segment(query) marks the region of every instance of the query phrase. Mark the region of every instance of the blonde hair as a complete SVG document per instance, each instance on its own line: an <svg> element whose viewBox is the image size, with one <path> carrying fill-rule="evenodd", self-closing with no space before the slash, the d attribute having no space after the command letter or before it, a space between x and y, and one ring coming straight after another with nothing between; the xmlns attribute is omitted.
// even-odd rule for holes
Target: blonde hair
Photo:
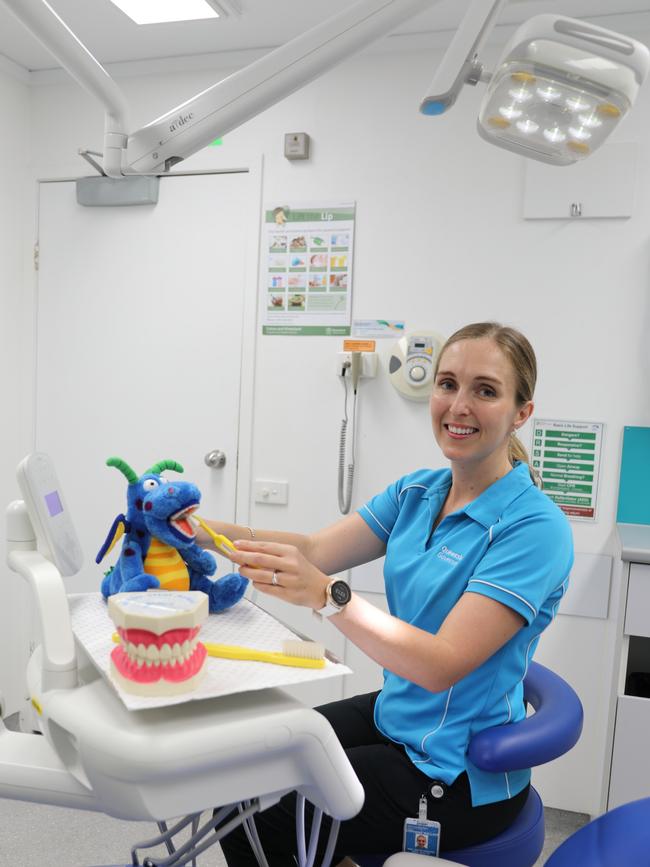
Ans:
<svg viewBox="0 0 650 867"><path fill-rule="evenodd" d="M510 361L515 378L516 389L515 400L519 407L533 399L537 376L537 365L535 353L531 344L523 334L514 328L495 322L480 322L466 325L455 332L447 339L438 356L435 373L437 375L440 360L446 349L452 345L463 340L487 338L493 341ZM525 462L528 466L531 478L536 485L540 486L540 476L531 465L527 450L513 431L510 440L508 450L508 459L512 465L516 461Z"/></svg>

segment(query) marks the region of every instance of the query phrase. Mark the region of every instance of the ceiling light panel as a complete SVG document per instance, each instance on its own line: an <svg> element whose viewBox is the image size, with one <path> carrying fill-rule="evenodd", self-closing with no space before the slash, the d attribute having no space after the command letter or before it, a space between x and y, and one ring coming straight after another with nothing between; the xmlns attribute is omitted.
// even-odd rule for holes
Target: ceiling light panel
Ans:
<svg viewBox="0 0 650 867"><path fill-rule="evenodd" d="M219 17L218 12L204 0L157 0L153 2L149 0L112 0L110 1L135 22L139 25L215 18Z"/></svg>

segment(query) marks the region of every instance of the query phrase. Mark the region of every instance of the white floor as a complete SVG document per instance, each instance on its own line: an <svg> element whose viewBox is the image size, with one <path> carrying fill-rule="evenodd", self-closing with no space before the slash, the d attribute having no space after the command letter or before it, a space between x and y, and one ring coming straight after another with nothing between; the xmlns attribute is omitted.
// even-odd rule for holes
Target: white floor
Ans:
<svg viewBox="0 0 650 867"><path fill-rule="evenodd" d="M0 867L95 867L99 865L127 865L131 863L130 849L132 845L155 836L157 829L154 824L125 822L100 814L0 799ZM553 810L546 810L547 833L544 854L537 864L542 865L551 852L567 837L588 820L585 815ZM198 858L198 867L227 867L217 844ZM145 855L165 857L164 849L140 851L140 863Z"/></svg>

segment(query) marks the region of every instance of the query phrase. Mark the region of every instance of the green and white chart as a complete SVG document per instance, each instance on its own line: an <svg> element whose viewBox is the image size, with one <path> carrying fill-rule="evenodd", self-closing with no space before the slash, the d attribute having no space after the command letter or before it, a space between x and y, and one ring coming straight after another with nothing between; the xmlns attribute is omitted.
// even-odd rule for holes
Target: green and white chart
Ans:
<svg viewBox="0 0 650 867"><path fill-rule="evenodd" d="M571 518L592 521L596 520L598 482L601 450L604 425L599 423L533 419L532 465L541 474L543 491Z"/></svg>
<svg viewBox="0 0 650 867"><path fill-rule="evenodd" d="M263 335L315 335L348 336L350 332L355 204L323 205L288 205L279 203L265 207L260 291Z"/></svg>

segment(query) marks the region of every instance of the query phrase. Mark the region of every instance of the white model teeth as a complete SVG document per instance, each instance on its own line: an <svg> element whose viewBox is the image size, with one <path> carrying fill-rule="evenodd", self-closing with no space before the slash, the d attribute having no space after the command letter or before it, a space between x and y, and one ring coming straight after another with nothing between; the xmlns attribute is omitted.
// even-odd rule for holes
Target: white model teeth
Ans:
<svg viewBox="0 0 650 867"><path fill-rule="evenodd" d="M153 665L182 665L190 659L196 648L199 638L183 641L182 645L177 643L171 646L166 642L160 649L154 643L147 646L141 643L136 646L131 641L124 645L129 658L140 666L145 665L149 668Z"/></svg>
<svg viewBox="0 0 650 867"><path fill-rule="evenodd" d="M449 431L455 434L462 435L470 434L476 431L478 429L472 428L465 428L449 425L447 425Z"/></svg>

